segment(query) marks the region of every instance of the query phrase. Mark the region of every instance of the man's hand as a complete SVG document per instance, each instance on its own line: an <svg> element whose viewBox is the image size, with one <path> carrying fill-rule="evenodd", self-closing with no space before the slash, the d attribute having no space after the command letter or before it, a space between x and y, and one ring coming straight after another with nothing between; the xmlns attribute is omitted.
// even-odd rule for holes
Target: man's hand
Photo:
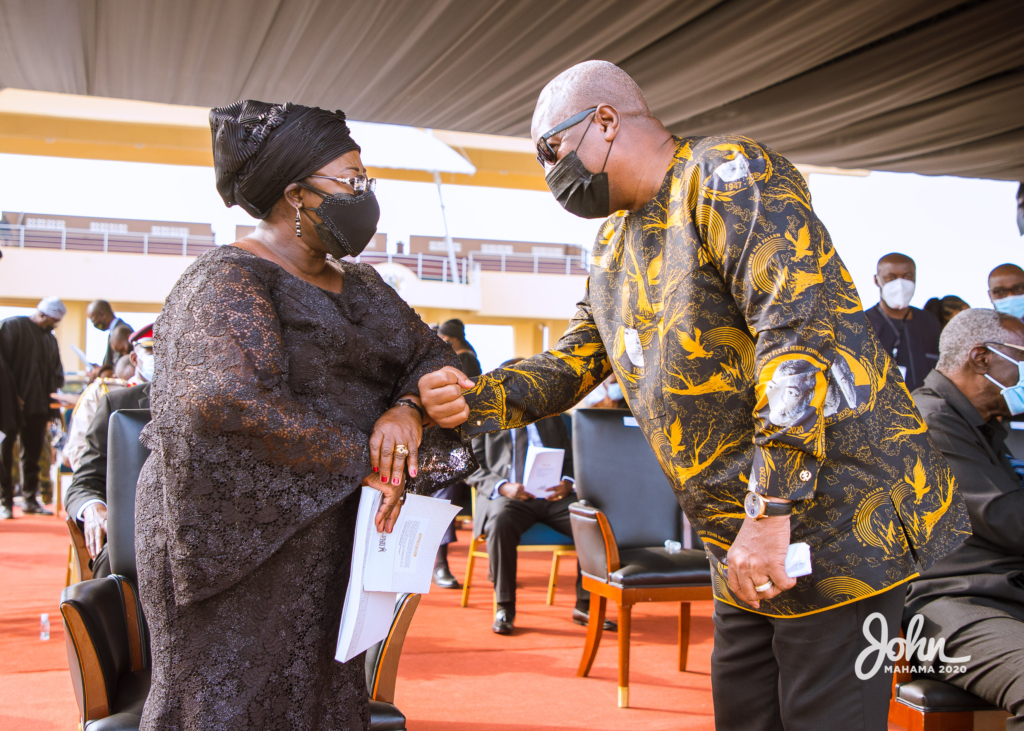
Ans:
<svg viewBox="0 0 1024 731"><path fill-rule="evenodd" d="M463 396L464 390L473 388L474 384L460 370L447 366L440 370L423 376L418 383L422 404L429 418L441 428L453 428L462 424L469 418L469 408Z"/></svg>
<svg viewBox="0 0 1024 731"><path fill-rule="evenodd" d="M521 483L513 482L506 482L499 487L498 491L500 495L513 500L525 501L533 498L533 496L526 492L525 486Z"/></svg>
<svg viewBox="0 0 1024 731"><path fill-rule="evenodd" d="M56 392L50 394L51 399L59 403L63 407L67 407L72 408L77 405L80 398L80 394L71 394Z"/></svg>
<svg viewBox="0 0 1024 731"><path fill-rule="evenodd" d="M95 559L106 541L107 517L107 506L101 503L92 503L86 507L83 514L84 528L84 534L87 550L91 558Z"/></svg>
<svg viewBox="0 0 1024 731"><path fill-rule="evenodd" d="M559 484L552 489L545 499L549 501L556 501L562 499L570 494L574 491L574 484L568 480L562 480Z"/></svg>
<svg viewBox="0 0 1024 731"><path fill-rule="evenodd" d="M786 516L766 517L756 521L745 518L735 541L728 552L728 583L732 592L755 609L759 608L759 600L768 600L795 586L797 580L786 575L785 560L790 541L790 516ZM772 584L768 589L759 593L754 589L770 580Z"/></svg>

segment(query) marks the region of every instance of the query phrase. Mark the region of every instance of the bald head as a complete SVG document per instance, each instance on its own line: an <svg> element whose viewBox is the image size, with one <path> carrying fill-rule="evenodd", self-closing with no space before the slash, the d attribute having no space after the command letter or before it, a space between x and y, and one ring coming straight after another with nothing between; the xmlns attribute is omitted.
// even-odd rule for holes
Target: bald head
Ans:
<svg viewBox="0 0 1024 731"><path fill-rule="evenodd" d="M116 352L122 355L126 355L130 353L131 349L130 340L133 331L130 327L123 325L118 325L112 332L109 339L110 346Z"/></svg>
<svg viewBox="0 0 1024 731"><path fill-rule="evenodd" d="M1024 294L1024 270L1018 265L1007 263L993 268L988 278L989 295L993 305L999 300L1012 296Z"/></svg>
<svg viewBox="0 0 1024 731"><path fill-rule="evenodd" d="M95 300L88 305L86 311L87 318L92 322L95 327L101 330L107 330L115 317L110 303L104 300Z"/></svg>
<svg viewBox="0 0 1024 731"><path fill-rule="evenodd" d="M652 117L645 98L637 83L625 72L614 64L604 61L588 61L576 65L559 74L542 90L533 116L532 135L535 141L542 134L566 119L584 110L604 104L612 106L624 117L644 119Z"/></svg>

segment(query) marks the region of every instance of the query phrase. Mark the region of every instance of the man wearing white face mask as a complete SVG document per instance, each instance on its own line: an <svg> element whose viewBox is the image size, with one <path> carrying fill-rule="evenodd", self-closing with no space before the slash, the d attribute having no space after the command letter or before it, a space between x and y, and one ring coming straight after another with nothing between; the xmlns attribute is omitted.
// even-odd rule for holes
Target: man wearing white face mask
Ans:
<svg viewBox="0 0 1024 731"><path fill-rule="evenodd" d="M914 260L900 253L889 253L878 261L875 282L880 291L880 300L877 305L865 311L866 317L874 328L884 350L893 358L903 377L907 387L911 391L922 386L927 375L934 368L938 358L939 335L942 329L938 320L929 312L910 306L916 287L916 266Z"/></svg>
<svg viewBox="0 0 1024 731"><path fill-rule="evenodd" d="M1024 271L1021 267L1014 264L1007 263L996 267L990 272L988 280L989 290L989 296L994 309L998 311L1020 319L1024 319Z"/></svg>
<svg viewBox="0 0 1024 731"><path fill-rule="evenodd" d="M102 578L110 574L106 543L107 506L106 501L107 450L107 429L110 415L119 410L149 408L150 383L154 375L155 359L153 349L153 325L148 325L132 334L130 340L133 349L130 356L136 371L135 385L108 393L100 401L85 437L86 447L74 475L66 497L66 508L69 515L76 517L84 534L94 578Z"/></svg>

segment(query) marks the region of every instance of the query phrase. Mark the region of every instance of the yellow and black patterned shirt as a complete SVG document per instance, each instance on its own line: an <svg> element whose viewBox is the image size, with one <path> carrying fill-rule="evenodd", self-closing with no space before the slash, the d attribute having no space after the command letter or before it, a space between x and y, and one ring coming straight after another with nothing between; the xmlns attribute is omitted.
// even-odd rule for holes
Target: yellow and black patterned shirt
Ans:
<svg viewBox="0 0 1024 731"><path fill-rule="evenodd" d="M749 609L728 590L724 560L742 522L746 490L797 501L792 520L792 541L810 543L814 572L771 601L761 601L761 614L797 617L874 595L909 579L956 548L971 531L966 508L948 468L926 434L926 427L894 365L880 347L864 313L851 277L811 207L809 191L800 173L779 154L744 137L677 139L675 158L656 197L636 213L620 212L605 221L595 244L588 292L568 330L553 350L482 376L467 397L471 409L469 434L521 426L572 407L613 369L684 510L708 546L717 598Z"/></svg>

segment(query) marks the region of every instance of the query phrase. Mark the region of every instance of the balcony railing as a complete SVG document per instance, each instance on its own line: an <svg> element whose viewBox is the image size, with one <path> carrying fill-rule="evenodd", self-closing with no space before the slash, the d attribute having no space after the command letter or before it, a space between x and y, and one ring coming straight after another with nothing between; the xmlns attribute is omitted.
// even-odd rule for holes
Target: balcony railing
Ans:
<svg viewBox="0 0 1024 731"><path fill-rule="evenodd" d="M121 233L102 232L80 229L45 229L5 224L0 226L0 246L9 247L105 253L125 253L149 255L175 255L196 256L216 246L214 237L197 235L171 236L135 232ZM535 254L486 254L471 251L467 256L456 259L456 272L450 271L450 260L447 256L366 252L353 260L374 264L387 262L401 264L414 271L421 280L468 284L478 271L587 276L589 263L582 256L555 256Z"/></svg>
<svg viewBox="0 0 1024 731"><path fill-rule="evenodd" d="M43 229L20 225L2 224L0 228L0 246L11 247L85 252L196 256L216 246L213 236L198 235L171 236L137 232L113 233L70 228L60 229Z"/></svg>
<svg viewBox="0 0 1024 731"><path fill-rule="evenodd" d="M470 252L467 256L456 259L457 273L450 272L449 257L421 254L392 254L367 252L353 260L374 264L387 262L400 264L415 272L420 280L459 283L470 283L475 271L482 271L585 276L589 273L584 256L552 256L521 254L485 254Z"/></svg>

